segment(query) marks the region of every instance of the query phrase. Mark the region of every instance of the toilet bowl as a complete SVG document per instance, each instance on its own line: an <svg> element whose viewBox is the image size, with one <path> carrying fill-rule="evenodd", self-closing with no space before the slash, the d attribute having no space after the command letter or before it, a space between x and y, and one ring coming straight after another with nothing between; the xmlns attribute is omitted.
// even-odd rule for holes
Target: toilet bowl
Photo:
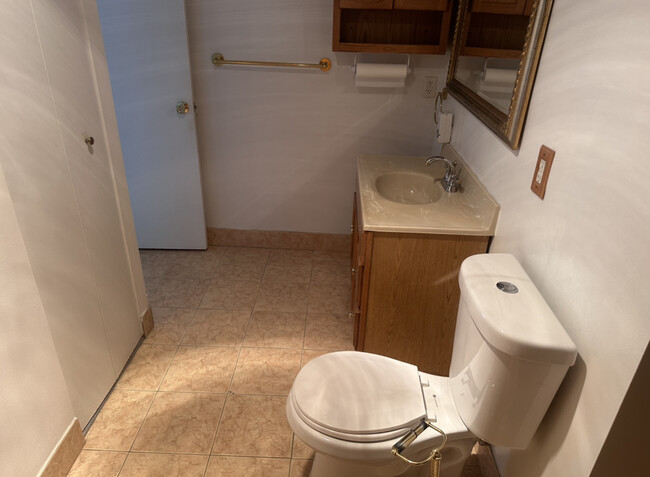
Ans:
<svg viewBox="0 0 650 477"><path fill-rule="evenodd" d="M449 378L419 372L416 366L383 356L353 351L331 353L313 359L298 374L289 393L286 406L287 419L295 434L315 451L311 477L363 477L428 476L428 466L412 466L390 453L394 444L426 418L445 432L447 440L442 450L441 477L458 477L476 439L511 448L526 448L569 367L575 362L576 347L514 256L506 254L486 254L470 257L464 261L459 274L461 293ZM423 460L444 442L441 434L427 427L403 452L404 456L415 461Z"/></svg>
<svg viewBox="0 0 650 477"><path fill-rule="evenodd" d="M295 380L286 404L287 418L296 435L309 446L317 450L311 476L363 477L407 475L428 475L426 466L414 468L391 455L391 448L398 440L425 417L445 431L448 440L443 450L442 465L446 475L459 475L476 439L460 419L451 395L448 378L418 372L415 366L379 355L350 351L344 351L324 355L309 362ZM413 460L424 460L433 448L441 444L442 436L428 427L403 454Z"/></svg>

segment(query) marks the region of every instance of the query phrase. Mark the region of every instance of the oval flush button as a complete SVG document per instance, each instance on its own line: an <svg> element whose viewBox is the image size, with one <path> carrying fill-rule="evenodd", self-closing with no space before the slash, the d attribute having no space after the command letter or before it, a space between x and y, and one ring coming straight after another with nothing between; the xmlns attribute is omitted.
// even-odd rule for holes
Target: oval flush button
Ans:
<svg viewBox="0 0 650 477"><path fill-rule="evenodd" d="M509 282L507 282L501 281L503 282L498 282L496 285L498 289L506 293L513 294L519 293L518 292L518 288L513 284Z"/></svg>

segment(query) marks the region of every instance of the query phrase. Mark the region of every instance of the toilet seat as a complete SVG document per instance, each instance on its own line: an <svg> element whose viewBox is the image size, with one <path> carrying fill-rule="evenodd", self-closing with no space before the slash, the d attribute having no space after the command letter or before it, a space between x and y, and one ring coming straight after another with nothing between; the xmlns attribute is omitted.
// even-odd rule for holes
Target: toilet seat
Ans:
<svg viewBox="0 0 650 477"><path fill-rule="evenodd" d="M311 361L303 368L294 382L289 398L295 411L308 426L328 436L348 441L371 443L401 437L425 417L427 412L417 367L386 357L368 353L350 352L338 352L322 356Z"/></svg>

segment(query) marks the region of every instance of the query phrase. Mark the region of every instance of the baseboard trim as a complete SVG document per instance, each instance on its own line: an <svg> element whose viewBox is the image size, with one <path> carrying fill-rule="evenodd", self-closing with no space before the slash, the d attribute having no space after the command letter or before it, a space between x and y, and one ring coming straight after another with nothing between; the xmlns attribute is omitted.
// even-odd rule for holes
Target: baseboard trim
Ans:
<svg viewBox="0 0 650 477"><path fill-rule="evenodd" d="M85 444L85 438L77 418L75 417L53 451L38 477L65 477L73 465L79 455Z"/></svg>
<svg viewBox="0 0 650 477"><path fill-rule="evenodd" d="M254 230L227 229L207 227L208 245L213 246L234 246L291 249L348 252L350 249L351 234L334 234Z"/></svg>
<svg viewBox="0 0 650 477"><path fill-rule="evenodd" d="M151 306L148 306L144 313L142 314L141 319L143 331L144 336L147 337L154 328L154 321L153 314Z"/></svg>
<svg viewBox="0 0 650 477"><path fill-rule="evenodd" d="M490 445L477 443L474 448L475 452L478 462L483 477L500 477L500 475L493 456Z"/></svg>

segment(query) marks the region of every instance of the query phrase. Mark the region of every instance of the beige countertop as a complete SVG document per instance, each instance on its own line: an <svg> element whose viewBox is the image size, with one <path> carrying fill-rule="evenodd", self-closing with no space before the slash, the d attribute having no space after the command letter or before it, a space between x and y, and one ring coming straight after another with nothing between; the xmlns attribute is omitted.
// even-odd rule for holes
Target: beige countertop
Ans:
<svg viewBox="0 0 650 477"><path fill-rule="evenodd" d="M443 155L452 161L456 160L461 167L461 189L454 193L445 192L439 182L445 172L444 164L440 161L428 167L424 164L427 157L388 156L366 155L360 156L357 161L357 175L360 204L359 223L365 231L487 236L494 235L499 209L499 205L457 154L451 146L444 146ZM377 191L376 182L379 177L390 172L406 172L430 175L433 183L436 200L426 204L406 204L392 201L384 197Z"/></svg>

